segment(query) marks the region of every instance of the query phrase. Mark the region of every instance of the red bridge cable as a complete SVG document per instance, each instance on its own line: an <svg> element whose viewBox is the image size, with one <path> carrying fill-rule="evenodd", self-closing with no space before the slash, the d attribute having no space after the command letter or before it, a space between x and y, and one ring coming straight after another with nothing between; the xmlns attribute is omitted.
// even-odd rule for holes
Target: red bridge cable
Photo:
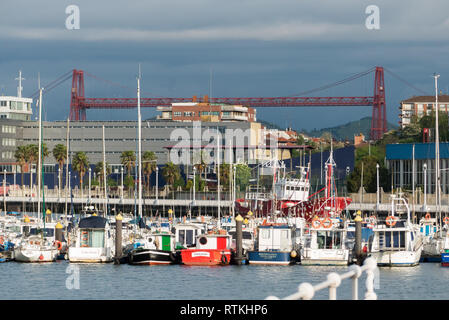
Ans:
<svg viewBox="0 0 449 320"><path fill-rule="evenodd" d="M344 83L349 82L364 76L371 73L375 70L375 66L365 71L358 73L346 78L333 83L328 84L320 87L302 92L301 93L292 95L293 96L301 96L312 93L317 91L321 91L326 89L340 85Z"/></svg>
<svg viewBox="0 0 449 320"><path fill-rule="evenodd" d="M69 79L72 75L72 71L70 71L60 76L56 79L49 83L43 86L43 88L48 90L48 88L57 82L64 78L67 78L63 80L61 80L63 81L56 85L58 85L63 82ZM29 96L32 98L38 95L39 94L39 90L38 90ZM54 88L53 86L50 90ZM45 90L44 91L45 93Z"/></svg>

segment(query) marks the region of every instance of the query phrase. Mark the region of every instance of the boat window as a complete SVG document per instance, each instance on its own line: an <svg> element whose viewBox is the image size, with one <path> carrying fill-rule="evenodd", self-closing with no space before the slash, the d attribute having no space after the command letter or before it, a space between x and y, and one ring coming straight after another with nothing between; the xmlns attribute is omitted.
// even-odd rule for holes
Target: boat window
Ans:
<svg viewBox="0 0 449 320"><path fill-rule="evenodd" d="M317 239L318 249L324 249L325 247L326 237L326 233L322 231L318 231L317 234Z"/></svg>
<svg viewBox="0 0 449 320"><path fill-rule="evenodd" d="M405 248L405 231L388 231L390 232L385 232L385 248Z"/></svg>
<svg viewBox="0 0 449 320"><path fill-rule="evenodd" d="M185 230L179 230L178 235L179 242L183 245L185 244Z"/></svg>
<svg viewBox="0 0 449 320"><path fill-rule="evenodd" d="M186 245L190 245L194 244L194 239L193 230L186 230Z"/></svg>
<svg viewBox="0 0 449 320"><path fill-rule="evenodd" d="M261 231L261 235L262 239L269 239L270 234L270 230L268 229L262 229Z"/></svg>
<svg viewBox="0 0 449 320"><path fill-rule="evenodd" d="M49 237L53 237L54 235L54 229L49 228L45 228L44 232L44 236ZM37 235L42 233L43 229L33 228L30 231L30 235Z"/></svg>

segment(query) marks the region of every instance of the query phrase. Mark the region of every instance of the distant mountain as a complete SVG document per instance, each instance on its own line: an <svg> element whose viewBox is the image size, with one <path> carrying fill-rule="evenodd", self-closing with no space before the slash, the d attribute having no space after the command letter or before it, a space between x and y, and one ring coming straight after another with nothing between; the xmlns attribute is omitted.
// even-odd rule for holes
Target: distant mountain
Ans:
<svg viewBox="0 0 449 320"><path fill-rule="evenodd" d="M359 120L350 122L343 125L332 127L330 128L316 129L309 132L305 131L304 133L313 137L320 137L325 132L330 132L336 140L343 140L348 139L352 140L355 134L363 133L365 137L369 137L371 126L371 117L366 117ZM387 122L387 129L389 130L393 129L397 129L397 126Z"/></svg>

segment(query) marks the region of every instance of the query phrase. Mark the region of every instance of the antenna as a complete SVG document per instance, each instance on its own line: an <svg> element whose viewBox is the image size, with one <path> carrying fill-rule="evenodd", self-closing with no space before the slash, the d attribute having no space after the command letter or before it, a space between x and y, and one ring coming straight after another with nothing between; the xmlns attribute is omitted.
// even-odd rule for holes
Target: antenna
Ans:
<svg viewBox="0 0 449 320"><path fill-rule="evenodd" d="M19 77L14 80L18 80L19 84L18 82L17 93L17 95L20 99L22 96L22 88L23 90L22 84L22 80L25 80L25 78L22 78L22 72L23 71L19 70Z"/></svg>

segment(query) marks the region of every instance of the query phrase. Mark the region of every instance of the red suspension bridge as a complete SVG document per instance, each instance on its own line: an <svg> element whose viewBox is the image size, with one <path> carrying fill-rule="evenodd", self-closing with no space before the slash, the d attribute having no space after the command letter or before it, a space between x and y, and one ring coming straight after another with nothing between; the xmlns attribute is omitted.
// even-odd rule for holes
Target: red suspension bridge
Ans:
<svg viewBox="0 0 449 320"><path fill-rule="evenodd" d="M303 107L326 106L372 106L372 118L370 134L372 140L376 140L381 139L383 135L387 130L387 122L384 75L384 68L377 66L363 72L358 73L342 80L311 90L293 96L285 97L235 97L209 98L208 101L212 103L237 104L253 107ZM125 109L137 107L137 98L91 98L85 97L84 74L99 79L81 70L74 69L48 84L45 88L47 92L72 77L70 112L70 119L76 121L86 121L86 109ZM315 97L303 96L319 91L334 87L356 79L374 72L374 90L372 96L319 97ZM194 99L190 98L141 98L141 107L153 107L170 105L177 102L190 102ZM111 84L111 81L103 80Z"/></svg>

